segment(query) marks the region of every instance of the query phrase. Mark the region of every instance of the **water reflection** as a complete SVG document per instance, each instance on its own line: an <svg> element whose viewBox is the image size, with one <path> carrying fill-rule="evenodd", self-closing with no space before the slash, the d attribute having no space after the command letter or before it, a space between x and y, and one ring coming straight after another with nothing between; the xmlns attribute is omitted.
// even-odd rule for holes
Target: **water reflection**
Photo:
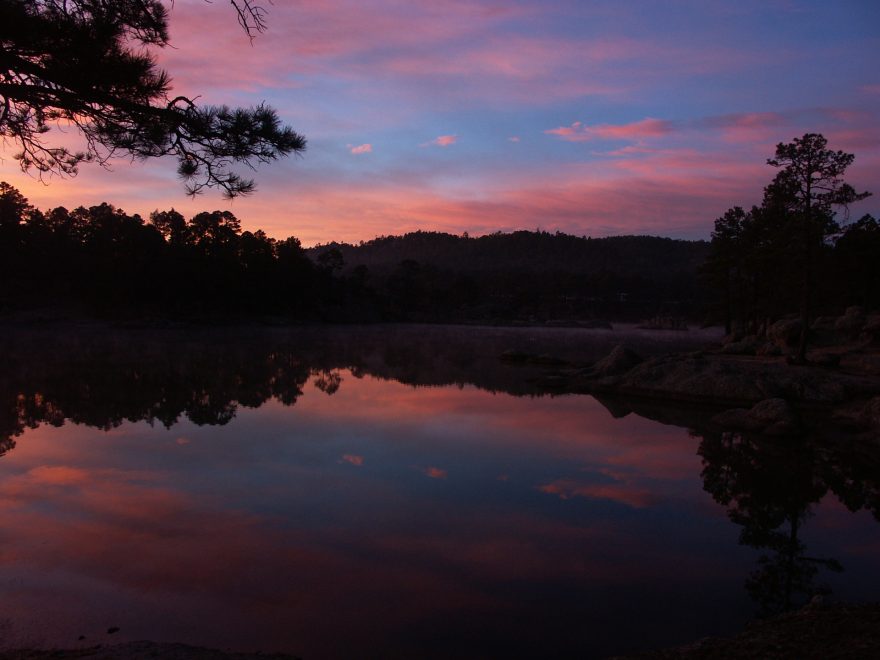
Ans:
<svg viewBox="0 0 880 660"><path fill-rule="evenodd" d="M712 422L713 411L659 405L655 402L602 401L612 413L620 417L634 412L650 419L689 428L689 433L700 441L697 452L702 458L702 477L705 491L718 503L726 508L729 519L741 528L739 542L760 552L756 567L745 579L745 589L757 605L759 615L768 616L801 607L813 597L832 594L827 572L841 573L845 568L837 558L809 553L803 534L820 503L836 502L851 513L868 512L880 522L880 446L862 436L850 436L835 426L822 423L821 418L808 422L804 431L794 436L780 437L727 431L719 428Z"/></svg>
<svg viewBox="0 0 880 660"><path fill-rule="evenodd" d="M0 374L0 439L6 452L15 445L10 439L41 423L62 424L64 419L108 430L126 421L158 422L169 428L183 416L198 424L227 424L238 407L257 407L271 399L294 405L310 372L325 374L317 386L332 394L339 386L333 371L347 367L355 377L367 374L412 385L474 385L484 390L522 395L539 393L522 369L509 369L497 359L504 350L553 351L553 355L580 360L597 360L619 341L628 339L651 353L692 345L707 338L676 333L654 333L592 331L585 342L584 330L534 330L388 326L300 329L293 332L243 329L193 331L117 331L86 326L62 330L5 330L0 351L7 369Z"/></svg>
<svg viewBox="0 0 880 660"><path fill-rule="evenodd" d="M9 369L0 375L6 455L0 462L0 625L15 643L74 646L80 634L100 643L108 626L120 626L116 639L152 638L242 649L276 649L320 657L597 656L685 641L736 629L753 611L741 586L755 564L753 550L738 546L723 510L705 497L704 487L742 529L742 541L767 555L749 581L750 592L773 610L815 591L815 569L833 555L848 566L833 586L849 597L861 597L878 586L876 526L829 505L830 491L852 511L878 509L877 466L846 444L781 445L709 429L705 411L652 409L578 396L542 397L525 371L501 364L496 356L530 337L496 330L463 342L440 330L355 329L351 331L182 334L27 335L7 339ZM584 345L583 337L560 348L585 356L608 347ZM809 512L833 530L804 524Z"/></svg>
<svg viewBox="0 0 880 660"><path fill-rule="evenodd" d="M764 614L774 614L800 606L812 596L830 593L831 589L817 580L822 569L838 572L844 570L838 559L810 556L802 537L803 529L815 506L831 491L852 513L866 508L880 521L880 463L877 452L867 452L858 444L843 440L822 442L813 437L771 438L728 432L703 434L698 451L704 462L702 474L705 488L719 504L727 507L729 519L741 527L740 542L761 551L757 569L746 580L746 588Z"/></svg>

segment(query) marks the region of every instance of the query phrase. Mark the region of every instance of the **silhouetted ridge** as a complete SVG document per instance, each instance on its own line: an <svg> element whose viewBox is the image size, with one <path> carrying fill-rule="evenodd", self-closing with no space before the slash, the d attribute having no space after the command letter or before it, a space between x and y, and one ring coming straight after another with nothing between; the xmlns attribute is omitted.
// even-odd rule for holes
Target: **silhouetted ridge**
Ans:
<svg viewBox="0 0 880 660"><path fill-rule="evenodd" d="M386 301L390 317L421 321L480 321L484 322L563 323L594 319L637 320L659 314L698 316L701 305L696 273L708 253L708 243L647 236L626 236L595 239L540 231L520 231L475 237L420 231L398 236L382 237L356 245L335 242L308 250L311 257L319 260L332 253L344 263L343 274L362 279Z"/></svg>
<svg viewBox="0 0 880 660"><path fill-rule="evenodd" d="M478 237L460 236L439 232L418 231L398 236L385 236L355 245L336 242L312 248L309 253L316 255L330 249L339 249L348 268L364 265L371 269L391 268L408 259L439 268L476 273L501 270L531 270L537 272L563 271L575 274L591 274L610 272L620 276L656 276L661 269L693 275L708 253L708 243L704 241L689 241L649 236L625 236L598 238L579 237L558 232L520 231L509 233L496 233Z"/></svg>

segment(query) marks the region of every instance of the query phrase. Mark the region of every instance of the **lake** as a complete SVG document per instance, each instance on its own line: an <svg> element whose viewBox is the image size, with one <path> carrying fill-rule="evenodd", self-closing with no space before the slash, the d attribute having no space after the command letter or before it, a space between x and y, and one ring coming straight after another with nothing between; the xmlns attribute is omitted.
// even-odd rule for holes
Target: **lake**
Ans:
<svg viewBox="0 0 880 660"><path fill-rule="evenodd" d="M629 326L616 330L373 326L352 328L127 330L85 325L66 328L7 329L2 333L0 393L0 647L75 647L143 639L171 641L235 650L283 651L310 658L602 657L735 633L752 617L805 603L816 592L847 601L873 600L880 589L880 473L858 445L837 439L774 441L709 430L701 424L713 411L653 407L639 416L624 402L540 391L541 367L510 366L497 358L504 350L525 350L589 363L622 341L647 355L696 348L718 337L715 331L647 332Z"/></svg>

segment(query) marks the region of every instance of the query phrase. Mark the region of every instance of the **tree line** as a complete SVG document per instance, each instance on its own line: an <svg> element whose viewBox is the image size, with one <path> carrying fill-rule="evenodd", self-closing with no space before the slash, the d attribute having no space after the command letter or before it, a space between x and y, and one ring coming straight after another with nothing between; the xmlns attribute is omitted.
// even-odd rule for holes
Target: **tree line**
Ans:
<svg viewBox="0 0 880 660"><path fill-rule="evenodd" d="M420 231L400 237L383 237L361 245L331 244L305 250L295 236L276 241L260 230L243 232L239 219L229 211L200 212L187 219L176 210L155 211L145 220L106 203L89 207L37 209L14 187L0 182L0 310L66 307L75 314L122 317L167 317L189 320L265 316L308 321L542 322L603 318L638 320L662 312L699 313L701 303L696 273L708 250L707 243L638 236L592 239L539 231L472 237Z"/></svg>
<svg viewBox="0 0 880 660"><path fill-rule="evenodd" d="M61 307L86 315L200 317L277 314L296 319L321 318L322 311L342 304L345 291L331 269L311 261L295 237L277 241L261 231L242 231L240 221L229 211L201 212L186 220L177 210L154 211L147 220L105 203L91 207L36 209L12 186L0 182L0 308L8 310Z"/></svg>

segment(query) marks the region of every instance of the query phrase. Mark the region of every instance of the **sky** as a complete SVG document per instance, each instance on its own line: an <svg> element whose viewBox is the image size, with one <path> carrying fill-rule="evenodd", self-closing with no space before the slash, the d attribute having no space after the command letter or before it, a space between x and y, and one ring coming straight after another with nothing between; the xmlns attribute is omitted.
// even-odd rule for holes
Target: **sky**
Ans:
<svg viewBox="0 0 880 660"><path fill-rule="evenodd" d="M200 103L251 106L264 101L309 142L307 152L256 169L257 193L229 202L214 190L190 200L176 175L174 158L138 163L118 159L109 170L86 164L75 179L51 179L47 185L21 173L8 145L0 155L0 178L19 188L38 208L111 203L133 214L175 208L188 216L202 210L230 209L250 231L261 228L275 238L298 236L306 246L336 240L352 242L417 230L480 234L536 228L590 236L645 234L693 239L709 237L714 219L731 206L756 204L775 170L766 163L776 145L812 131L825 134L831 147L857 155L846 177L857 189L876 193L851 209L852 220L868 212L880 218L880 8L876 0L821 2L790 0L616 0L611 2L579 0L267 0L267 30L250 43L226 2L177 0L170 11L171 43L158 57L175 82L173 92L199 97Z"/></svg>

